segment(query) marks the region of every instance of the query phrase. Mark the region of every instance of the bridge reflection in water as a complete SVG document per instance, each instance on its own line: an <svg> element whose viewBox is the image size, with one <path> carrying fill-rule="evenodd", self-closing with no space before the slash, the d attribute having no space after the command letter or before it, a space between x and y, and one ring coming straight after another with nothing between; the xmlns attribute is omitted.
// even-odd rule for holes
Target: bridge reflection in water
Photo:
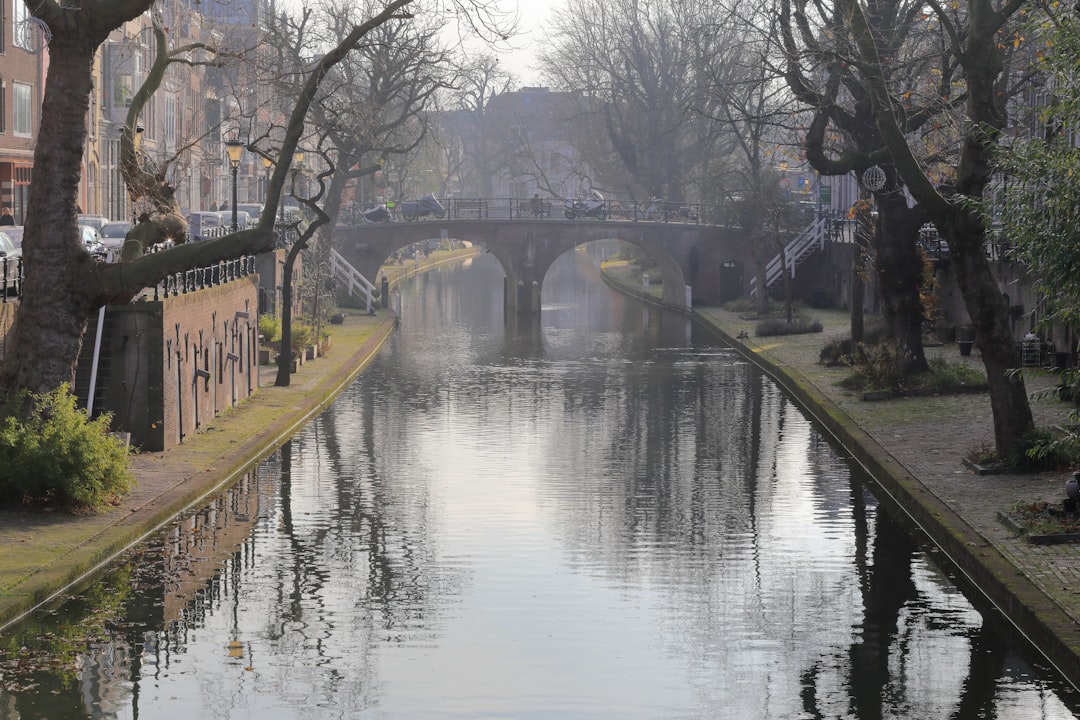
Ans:
<svg viewBox="0 0 1080 720"><path fill-rule="evenodd" d="M683 315L659 311L612 293L596 280L598 258L578 251L552 267L543 315L504 317L497 303L503 270L489 257L419 277L402 289L402 326L376 361L340 399L233 491L176 525L83 596L96 613L79 615L78 603L35 620L7 645L36 648L85 621L98 633L69 670L5 669L0 718L33 717L424 718L428 717L723 718L1071 718L1079 706L1058 679L1046 675L969 603L930 554L893 522L862 479L774 384L730 350L711 341Z"/></svg>

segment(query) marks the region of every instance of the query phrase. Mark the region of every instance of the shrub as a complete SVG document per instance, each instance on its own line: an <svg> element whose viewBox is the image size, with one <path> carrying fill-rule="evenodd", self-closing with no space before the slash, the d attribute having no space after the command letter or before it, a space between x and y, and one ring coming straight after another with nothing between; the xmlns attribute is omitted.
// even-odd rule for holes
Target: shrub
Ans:
<svg viewBox="0 0 1080 720"><path fill-rule="evenodd" d="M961 363L948 363L944 358L934 358L929 361L930 371L913 378L910 384L912 389L925 394L944 394L986 390L988 385L985 375L971 367Z"/></svg>
<svg viewBox="0 0 1080 720"><path fill-rule="evenodd" d="M819 353L819 361L826 366L851 365L854 345L850 337L834 340L825 345ZM884 341L886 334L883 326L877 325L865 329L863 342L869 345L876 345Z"/></svg>
<svg viewBox="0 0 1080 720"><path fill-rule="evenodd" d="M891 339L873 345L860 342L849 355L843 357L844 362L852 367L854 372L839 384L849 389L887 389L902 395L946 394L986 390L987 384L985 376L978 371L962 364L951 364L940 358L930 359L928 371L904 375L904 370L908 364L902 356L899 344Z"/></svg>
<svg viewBox="0 0 1080 720"><path fill-rule="evenodd" d="M130 489L134 481L128 465L128 449L121 441L108 433L111 416L103 415L91 420L77 405L67 385L47 393L29 396L28 409L24 414L8 410L0 423L0 503L48 503L76 510L94 510L112 502Z"/></svg>
<svg viewBox="0 0 1080 720"><path fill-rule="evenodd" d="M1054 471L1075 466L1080 462L1080 443L1075 435L1056 436L1049 428L1037 428L1022 436L1005 459L1007 466L1035 472L1046 471Z"/></svg>
<svg viewBox="0 0 1080 720"><path fill-rule="evenodd" d="M263 314L259 316L258 323L259 332L265 342L269 343L280 339L280 333L281 327L280 320L275 314Z"/></svg>
<svg viewBox="0 0 1080 720"><path fill-rule="evenodd" d="M312 343L312 339L314 335L314 330L312 326L302 322L294 321L291 325L291 347L294 353L298 353L303 350Z"/></svg>
<svg viewBox="0 0 1080 720"><path fill-rule="evenodd" d="M799 316L795 316L790 324L783 318L771 318L760 321L755 328L755 336L769 336L814 333L823 331L823 324L816 319Z"/></svg>
<svg viewBox="0 0 1080 720"><path fill-rule="evenodd" d="M867 387L874 389L895 389L901 386L904 379L902 356L899 344L894 341L887 341L872 345L865 343L858 343L853 350L851 363L858 373L864 380Z"/></svg>

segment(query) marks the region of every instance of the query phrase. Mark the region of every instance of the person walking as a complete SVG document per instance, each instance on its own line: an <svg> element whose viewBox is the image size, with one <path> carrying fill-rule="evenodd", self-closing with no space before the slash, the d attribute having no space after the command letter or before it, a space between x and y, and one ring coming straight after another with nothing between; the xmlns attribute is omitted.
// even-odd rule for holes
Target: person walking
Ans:
<svg viewBox="0 0 1080 720"><path fill-rule="evenodd" d="M10 207L4 207L0 213L0 226L13 226L16 224Z"/></svg>

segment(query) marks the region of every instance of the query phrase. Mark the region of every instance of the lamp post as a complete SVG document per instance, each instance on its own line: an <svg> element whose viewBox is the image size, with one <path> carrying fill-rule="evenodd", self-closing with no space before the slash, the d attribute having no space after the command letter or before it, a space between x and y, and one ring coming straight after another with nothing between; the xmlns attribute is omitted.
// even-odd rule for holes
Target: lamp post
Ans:
<svg viewBox="0 0 1080 720"><path fill-rule="evenodd" d="M295 195L295 186L296 176L303 164L305 152L298 150L293 153L293 162L290 168L292 186L290 194ZM280 222L285 223L285 205L284 198L279 198L279 206Z"/></svg>
<svg viewBox="0 0 1080 720"><path fill-rule="evenodd" d="M146 165L142 154L142 145L145 128L140 124L135 127L132 142L135 158L135 164L140 173ZM138 208L133 205L129 208L133 226L138 223ZM130 198L130 194L125 192L120 196L123 198ZM120 179L122 187L125 184L122 173ZM136 182L143 183L140 177Z"/></svg>
<svg viewBox="0 0 1080 720"><path fill-rule="evenodd" d="M274 163L269 157L263 157L262 161L263 163L265 174L264 185L262 197L262 202L265 203L268 196L270 173L270 169Z"/></svg>
<svg viewBox="0 0 1080 720"><path fill-rule="evenodd" d="M232 205L231 232L236 233L238 229L237 206L237 176L243 148L243 142L236 138L233 138L225 143L232 176Z"/></svg>

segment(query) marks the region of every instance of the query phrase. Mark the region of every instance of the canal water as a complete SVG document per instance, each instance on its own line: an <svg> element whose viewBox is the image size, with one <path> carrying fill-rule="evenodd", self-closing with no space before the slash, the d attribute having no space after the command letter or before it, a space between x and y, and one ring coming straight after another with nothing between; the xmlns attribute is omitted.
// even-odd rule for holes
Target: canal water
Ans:
<svg viewBox="0 0 1080 720"><path fill-rule="evenodd" d="M324 413L233 488L178 521L64 606L41 612L0 637L0 719L137 718L303 719L342 718L657 719L928 718L1064 719L1076 717L1077 698L1025 650L1016 648L964 597L928 547L908 536L875 500L874 491L788 398L755 368L686 320L609 291L598 278L596 247L564 256L547 276L540 318L504 320L502 271L490 255L421 276L401 289L401 325L372 366Z"/></svg>

